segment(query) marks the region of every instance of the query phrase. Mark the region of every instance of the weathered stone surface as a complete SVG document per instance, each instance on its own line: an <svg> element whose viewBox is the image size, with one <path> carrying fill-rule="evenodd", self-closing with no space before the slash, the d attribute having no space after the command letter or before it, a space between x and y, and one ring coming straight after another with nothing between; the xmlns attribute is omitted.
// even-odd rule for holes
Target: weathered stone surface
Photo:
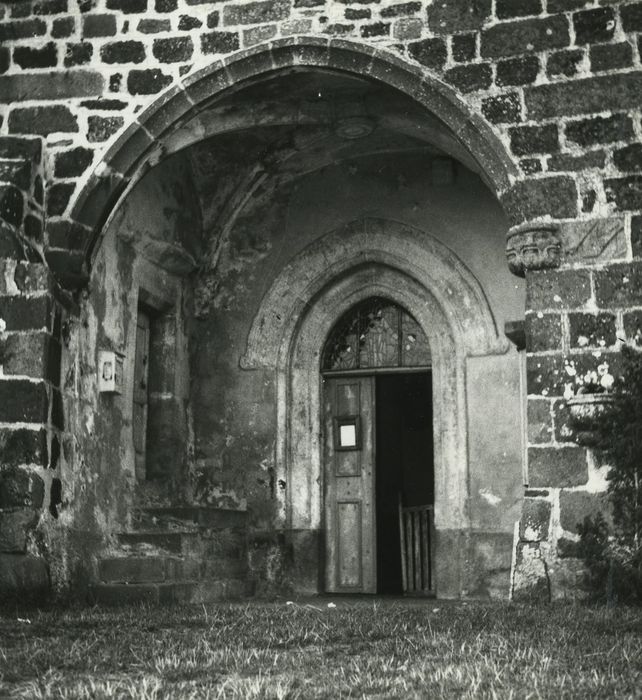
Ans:
<svg viewBox="0 0 642 700"><path fill-rule="evenodd" d="M371 24L361 26L359 30L361 37L366 38L380 36L389 36L391 24L388 22L376 22Z"/></svg>
<svg viewBox="0 0 642 700"><path fill-rule="evenodd" d="M620 149L616 149L613 153L613 162L620 171L628 172L642 171L642 144L637 144L637 143Z"/></svg>
<svg viewBox="0 0 642 700"><path fill-rule="evenodd" d="M547 63L547 74L550 78L562 75L569 77L573 76L578 72L579 64L583 59L584 54L581 50L575 49L563 50L565 51L554 52L549 55Z"/></svg>
<svg viewBox="0 0 642 700"><path fill-rule="evenodd" d="M626 254L626 241L623 218L610 218L608 219L596 219L584 221L568 222L561 225L560 232L565 257L569 260L577 261L582 260L594 262L625 258Z"/></svg>
<svg viewBox="0 0 642 700"><path fill-rule="evenodd" d="M34 464L40 466L47 466L48 460L46 431L44 429L38 430L30 430L22 428L16 430L6 429L0 429L0 464L3 468L27 464Z"/></svg>
<svg viewBox="0 0 642 700"><path fill-rule="evenodd" d="M588 313L570 313L569 317L570 339L571 347L606 347L614 345L616 341L616 319L614 315L609 313L590 314Z"/></svg>
<svg viewBox="0 0 642 700"><path fill-rule="evenodd" d="M466 0L443 0L432 4L428 8L428 24L432 32L439 34L446 34L480 29L491 16L491 0L481 0L473 4Z"/></svg>
<svg viewBox="0 0 642 700"><path fill-rule="evenodd" d="M547 540L549 535L549 526L551 514L551 503L542 499L525 498L523 505L522 516L520 522L520 538L522 541L533 542Z"/></svg>
<svg viewBox="0 0 642 700"><path fill-rule="evenodd" d="M18 599L23 602L32 599L43 600L48 595L50 584L48 566L44 560L33 555L13 554L0 554L0 594L3 600L9 600Z"/></svg>
<svg viewBox="0 0 642 700"><path fill-rule="evenodd" d="M560 524L563 529L578 534L578 525L581 525L586 517L590 517L594 518L598 513L602 514L608 523L612 520L611 509L607 493L592 493L584 491L569 491L563 490L560 494Z"/></svg>
<svg viewBox="0 0 642 700"><path fill-rule="evenodd" d="M574 179L564 176L552 176L535 179L520 181L500 197L512 224L518 224L545 216L549 216L555 219L574 218L577 214L578 196L577 187Z"/></svg>
<svg viewBox="0 0 642 700"><path fill-rule="evenodd" d="M19 46L14 49L13 54L13 62L24 69L52 67L57 64L57 47L55 42L49 42L43 46L38 48L34 48L26 46Z"/></svg>
<svg viewBox="0 0 642 700"><path fill-rule="evenodd" d="M481 41L481 55L485 58L498 58L532 52L536 52L569 46L570 40L568 20L562 14L550 17L509 22L498 24L482 32Z"/></svg>
<svg viewBox="0 0 642 700"><path fill-rule="evenodd" d="M242 5L232 4L226 4L223 10L223 24L229 26L242 24L257 24L282 20L287 19L289 12L289 4L280 0L260 0Z"/></svg>
<svg viewBox="0 0 642 700"><path fill-rule="evenodd" d="M85 171L92 162L94 153L93 150L82 147L78 147L56 154L54 162L54 175L62 178L79 176Z"/></svg>
<svg viewBox="0 0 642 700"><path fill-rule="evenodd" d="M276 36L278 30L276 24L272 24L270 25L265 25L251 28L243 31L243 44L246 48L269 40Z"/></svg>
<svg viewBox="0 0 642 700"><path fill-rule="evenodd" d="M623 42L618 44L607 44L591 46L590 51L590 63L592 72L597 72L630 67L633 61L632 46L627 42Z"/></svg>
<svg viewBox="0 0 642 700"><path fill-rule="evenodd" d="M422 7L422 3L413 0L409 2L404 2L390 5L381 9L380 14L382 18L392 18L401 16L414 14L420 11Z"/></svg>
<svg viewBox="0 0 642 700"><path fill-rule="evenodd" d="M24 196L20 189L12 185L0 185L0 219L17 227L19 227L22 222L24 211Z"/></svg>
<svg viewBox="0 0 642 700"><path fill-rule="evenodd" d="M596 150L580 155L576 155L565 153L559 154L553 154L548 160L548 171L567 171L576 172L586 170L593 168L603 168L606 160L606 153L602 150Z"/></svg>
<svg viewBox="0 0 642 700"><path fill-rule="evenodd" d="M596 117L589 119L567 122L565 129L566 139L584 146L626 140L633 137L633 129L632 122L629 116L624 114L616 114L608 117Z"/></svg>
<svg viewBox="0 0 642 700"><path fill-rule="evenodd" d="M145 34L151 34L170 31L171 29L171 22L167 19L141 19L137 26L137 30ZM184 15L180 18L178 29L183 31L199 27L202 23L198 20ZM190 19L194 19L199 24L191 25L189 21ZM187 21L184 20L185 17Z"/></svg>
<svg viewBox="0 0 642 700"><path fill-rule="evenodd" d="M590 273L586 270L565 270L563 271L542 271L531 274L527 279L527 308L537 310L550 308L561 309L582 307L590 299L591 291Z"/></svg>
<svg viewBox="0 0 642 700"><path fill-rule="evenodd" d="M118 63L140 63L144 61L146 57L144 43L137 41L117 41L103 45L100 50L101 60L105 63L111 64Z"/></svg>
<svg viewBox="0 0 642 700"><path fill-rule="evenodd" d="M527 603L541 603L550 601L550 589L547 568L546 564L541 555L538 544L530 543L519 543L517 547L515 571L512 594L513 601Z"/></svg>
<svg viewBox="0 0 642 700"><path fill-rule="evenodd" d="M112 14L93 14L82 17L82 30L83 38L91 38L111 36L115 36L117 31L116 16Z"/></svg>
<svg viewBox="0 0 642 700"><path fill-rule="evenodd" d="M559 150L559 144L558 127L554 123L541 126L524 126L516 127L510 130L511 150L517 155L527 155L541 153L550 153Z"/></svg>
<svg viewBox="0 0 642 700"><path fill-rule="evenodd" d="M87 137L89 142L101 142L106 140L119 130L124 124L123 118L119 116L113 116L105 117L93 115L88 117L88 128Z"/></svg>
<svg viewBox="0 0 642 700"><path fill-rule="evenodd" d="M626 32L642 32L642 3L638 2L625 5L620 8L620 13L623 30Z"/></svg>
<svg viewBox="0 0 642 700"><path fill-rule="evenodd" d="M563 358L559 355L542 355L538 356L532 356L528 359L527 366L527 391L529 396L540 396L547 397L562 396L564 391L566 376L564 369Z"/></svg>
<svg viewBox="0 0 642 700"><path fill-rule="evenodd" d="M526 336L526 348L528 352L537 352L551 350L561 349L562 345L562 323L560 314L548 313L544 314L540 313L528 313L526 316L525 328Z"/></svg>
<svg viewBox="0 0 642 700"><path fill-rule="evenodd" d="M494 124L507 123L513 123L521 120L521 101L517 93L509 93L501 95L485 98L482 102L482 112L485 118Z"/></svg>
<svg viewBox="0 0 642 700"><path fill-rule="evenodd" d="M0 160L0 182L11 183L21 190L26 191L29 189L31 183L32 169L32 165L29 161L23 160Z"/></svg>
<svg viewBox="0 0 642 700"><path fill-rule="evenodd" d="M612 8L604 7L578 12L573 14L573 22L576 44L595 43L610 41L613 37L615 30L615 16Z"/></svg>
<svg viewBox="0 0 642 700"><path fill-rule="evenodd" d="M496 73L496 83L500 86L510 86L531 84L536 81L540 68L540 64L538 56L526 56L497 62Z"/></svg>
<svg viewBox="0 0 642 700"><path fill-rule="evenodd" d="M26 549L28 532L34 527L38 520L38 515L37 511L31 508L13 508L4 510L0 507L0 553L24 553ZM2 487L1 474L0 476L0 490Z"/></svg>
<svg viewBox="0 0 642 700"><path fill-rule="evenodd" d="M130 93L134 95L139 94L155 94L161 91L171 83L172 79L169 75L164 74L160 69L149 69L147 70L131 70L128 75L127 84L127 88Z"/></svg>
<svg viewBox="0 0 642 700"><path fill-rule="evenodd" d="M489 88L492 82L492 68L490 64L486 63L480 63L457 66L447 71L444 75L445 80L453 85L463 92L466 93Z"/></svg>
<svg viewBox="0 0 642 700"><path fill-rule="evenodd" d="M496 0L496 15L498 19L503 20L536 15L542 13L542 4L541 0Z"/></svg>
<svg viewBox="0 0 642 700"><path fill-rule="evenodd" d="M606 179L604 183L607 201L615 204L618 210L623 211L634 211L642 209L642 175L636 175L623 178Z"/></svg>
<svg viewBox="0 0 642 700"><path fill-rule="evenodd" d="M125 13L141 13L146 11L147 7L147 0L107 0L107 9L115 10L119 10Z"/></svg>
<svg viewBox="0 0 642 700"><path fill-rule="evenodd" d="M51 300L46 296L41 296L30 298L8 296L10 297L0 297L0 318L4 319L7 331L21 331L48 327L51 319Z"/></svg>
<svg viewBox="0 0 642 700"><path fill-rule="evenodd" d="M239 33L218 31L201 35L201 49L204 54L223 54L239 49Z"/></svg>
<svg viewBox="0 0 642 700"><path fill-rule="evenodd" d="M602 270L595 270L595 292L598 305L603 308L618 308L642 304L642 263L634 263L613 265Z"/></svg>
<svg viewBox="0 0 642 700"><path fill-rule="evenodd" d="M21 21L17 21L7 22L0 24L0 44L10 41L16 41L21 39L25 39L46 34L47 28L46 22L39 18L37 19L29 19Z"/></svg>
<svg viewBox="0 0 642 700"><path fill-rule="evenodd" d="M446 61L447 55L447 49L444 40L439 38L433 38L411 43L408 47L408 51L409 55L423 65L433 69L438 69L442 68Z"/></svg>
<svg viewBox="0 0 642 700"><path fill-rule="evenodd" d="M560 558L578 558L580 551L579 542L565 537L560 537L557 542L557 553Z"/></svg>
<svg viewBox="0 0 642 700"><path fill-rule="evenodd" d="M89 62L93 54L93 45L87 42L83 42L79 43L68 43L66 46L66 52L64 58L64 66L69 67L83 65Z"/></svg>
<svg viewBox="0 0 642 700"><path fill-rule="evenodd" d="M642 311L632 311L624 314L624 328L626 339L635 339L637 345L642 346Z"/></svg>
<svg viewBox="0 0 642 700"><path fill-rule="evenodd" d="M153 45L153 54L160 62L167 63L186 61L190 60L194 49L191 37L173 37L165 39L155 39Z"/></svg>
<svg viewBox="0 0 642 700"><path fill-rule="evenodd" d="M528 451L528 464L529 486L534 487L543 487L562 488L580 486L586 483L588 479L588 471L585 450L579 447L564 446L560 447L531 447Z"/></svg>
<svg viewBox="0 0 642 700"><path fill-rule="evenodd" d="M642 73L633 72L604 76L594 77L577 80L572 83L557 83L526 88L525 98L528 117L535 120L565 116L570 116L600 112L604 109L604 96L608 94L609 109L613 111L635 109L639 104L639 96L642 91Z"/></svg>
<svg viewBox="0 0 642 700"><path fill-rule="evenodd" d="M473 60L476 54L477 48L477 41L476 34L472 33L467 34L460 34L454 35L451 39L451 48L454 62L465 62Z"/></svg>
<svg viewBox="0 0 642 700"><path fill-rule="evenodd" d="M75 30L75 17L64 17L55 19L52 26L51 36L54 38L65 38L70 36Z"/></svg>
<svg viewBox="0 0 642 700"><path fill-rule="evenodd" d="M26 380L5 380L0 382L0 421L10 423L14 422L41 423L46 420L48 403L45 385L41 382L30 382Z"/></svg>
<svg viewBox="0 0 642 700"><path fill-rule="evenodd" d="M98 71L81 71L47 72L0 76L0 103L11 103L34 99L45 100L92 96L102 94L104 87L104 78ZM27 131L25 127L13 133L42 133L43 125L39 124L35 131ZM57 109L53 107L30 108L32 109L49 110Z"/></svg>
<svg viewBox="0 0 642 700"><path fill-rule="evenodd" d="M38 509L43 505L44 491L44 483L41 477L34 472L20 467L3 467L0 471L0 509L28 507Z"/></svg>
<svg viewBox="0 0 642 700"><path fill-rule="evenodd" d="M527 405L527 418L528 441L532 444L539 444L552 442L553 432L553 426L551 406L551 402L547 399L543 399L529 398Z"/></svg>
<svg viewBox="0 0 642 700"><path fill-rule="evenodd" d="M42 332L25 334L9 334L6 340L4 353L3 370L5 375L15 375L39 377L45 377L48 347L48 335Z"/></svg>

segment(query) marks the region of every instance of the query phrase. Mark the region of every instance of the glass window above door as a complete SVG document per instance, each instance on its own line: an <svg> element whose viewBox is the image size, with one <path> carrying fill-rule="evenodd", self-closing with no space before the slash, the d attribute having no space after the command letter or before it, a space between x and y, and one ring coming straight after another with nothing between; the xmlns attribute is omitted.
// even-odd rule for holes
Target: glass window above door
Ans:
<svg viewBox="0 0 642 700"><path fill-rule="evenodd" d="M431 365L431 357L429 344L425 334L418 323L406 310L386 298L372 297L354 307L341 317L333 329L324 347L322 369L327 371L403 367L423 367Z"/></svg>

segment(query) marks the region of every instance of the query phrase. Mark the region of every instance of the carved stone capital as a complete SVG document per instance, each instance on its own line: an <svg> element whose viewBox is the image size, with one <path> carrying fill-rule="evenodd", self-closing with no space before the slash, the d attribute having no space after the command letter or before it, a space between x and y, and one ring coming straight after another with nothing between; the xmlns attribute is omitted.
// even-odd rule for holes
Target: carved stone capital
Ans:
<svg viewBox="0 0 642 700"><path fill-rule="evenodd" d="M506 253L509 268L513 274L524 278L526 270L532 271L555 268L559 267L561 260L561 244L558 225L549 223L534 223L530 222L513 227L508 231Z"/></svg>

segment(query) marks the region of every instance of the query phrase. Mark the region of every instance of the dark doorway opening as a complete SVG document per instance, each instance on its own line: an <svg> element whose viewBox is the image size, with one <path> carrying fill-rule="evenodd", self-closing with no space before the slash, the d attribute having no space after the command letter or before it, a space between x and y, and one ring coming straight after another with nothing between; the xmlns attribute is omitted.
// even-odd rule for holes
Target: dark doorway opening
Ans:
<svg viewBox="0 0 642 700"><path fill-rule="evenodd" d="M433 429L432 420L432 374L428 371L424 373L400 374L384 374L376 376L376 488L377 592L383 594L399 594L403 593L399 517L399 495L404 506L420 506L434 503Z"/></svg>

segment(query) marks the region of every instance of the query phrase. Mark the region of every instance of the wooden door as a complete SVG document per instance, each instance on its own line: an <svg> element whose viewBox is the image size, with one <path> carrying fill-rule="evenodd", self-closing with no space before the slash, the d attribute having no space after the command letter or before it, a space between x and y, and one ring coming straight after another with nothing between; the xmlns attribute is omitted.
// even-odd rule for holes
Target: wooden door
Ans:
<svg viewBox="0 0 642 700"><path fill-rule="evenodd" d="M137 322L134 367L133 408L133 438L135 454L135 467L137 479L143 481L146 477L146 441L148 410L148 376L150 337L150 316L143 310L139 308Z"/></svg>
<svg viewBox="0 0 642 700"><path fill-rule="evenodd" d="M327 592L376 593L375 466L374 377L326 378L324 395L325 449L325 492L326 560L325 583Z"/></svg>

